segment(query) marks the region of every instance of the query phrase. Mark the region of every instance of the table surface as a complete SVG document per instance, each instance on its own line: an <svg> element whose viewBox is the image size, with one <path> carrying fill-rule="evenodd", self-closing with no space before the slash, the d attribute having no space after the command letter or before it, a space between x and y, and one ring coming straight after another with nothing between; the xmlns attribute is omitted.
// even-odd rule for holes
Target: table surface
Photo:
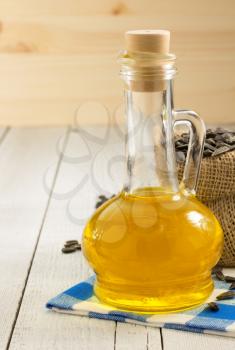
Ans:
<svg viewBox="0 0 235 350"><path fill-rule="evenodd" d="M109 194L116 192L123 182L123 174L118 170L123 169L123 137L121 129L105 129L95 126L85 130L72 128L38 128L16 129L6 128L0 130L0 240L0 349L62 350L79 348L79 350L96 349L108 350L113 349L182 350L215 349L226 350L235 349L235 339L224 337L191 333L187 332L147 327L122 323L54 313L46 310L44 306L47 300L91 274L81 252L65 255L61 253L62 244L69 239L80 239L85 220L93 211L97 196L102 193ZM235 269L230 269L229 273L235 273Z"/></svg>

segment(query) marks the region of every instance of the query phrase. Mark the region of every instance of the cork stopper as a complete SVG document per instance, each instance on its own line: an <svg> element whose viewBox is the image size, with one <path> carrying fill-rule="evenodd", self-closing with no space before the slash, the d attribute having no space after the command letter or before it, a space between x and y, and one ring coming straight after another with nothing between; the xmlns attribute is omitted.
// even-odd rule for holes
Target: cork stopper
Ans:
<svg viewBox="0 0 235 350"><path fill-rule="evenodd" d="M167 30L133 30L131 31L127 31L125 34L126 50L132 52L150 52L164 54L169 54L170 38L170 32Z"/></svg>
<svg viewBox="0 0 235 350"><path fill-rule="evenodd" d="M137 54L141 52L159 54L164 56L169 54L170 40L170 32L167 30L133 30L125 32L125 41L126 51L129 53ZM164 78L159 77L140 78L130 81L126 87L134 91L162 91L166 89L167 84ZM161 68L161 64L159 64L159 69Z"/></svg>

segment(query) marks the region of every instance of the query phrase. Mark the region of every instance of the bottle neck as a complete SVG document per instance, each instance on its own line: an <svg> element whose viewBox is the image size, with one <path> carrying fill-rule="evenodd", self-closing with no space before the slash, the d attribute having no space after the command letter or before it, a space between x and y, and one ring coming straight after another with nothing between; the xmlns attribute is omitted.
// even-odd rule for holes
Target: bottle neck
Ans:
<svg viewBox="0 0 235 350"><path fill-rule="evenodd" d="M150 189L155 191L174 192L178 192L178 182L176 172L175 151L174 147L173 126L172 111L173 107L172 84L172 80L165 80L165 89L161 91L133 91L129 89L125 90L125 106L127 121L127 137L126 142L127 164L127 176L124 191L131 193L141 190L142 194Z"/></svg>

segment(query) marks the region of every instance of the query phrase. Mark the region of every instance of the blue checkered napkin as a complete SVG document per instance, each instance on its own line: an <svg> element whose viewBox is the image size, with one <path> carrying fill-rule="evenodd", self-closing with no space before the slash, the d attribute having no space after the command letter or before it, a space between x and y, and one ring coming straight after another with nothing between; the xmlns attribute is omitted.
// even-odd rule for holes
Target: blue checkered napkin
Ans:
<svg viewBox="0 0 235 350"><path fill-rule="evenodd" d="M122 311L108 305L101 304L94 294L93 287L95 277L93 276L87 280L76 285L60 294L49 301L46 306L49 309L59 312L102 319L138 324L156 327L160 327L201 333L214 334L235 337L235 298L218 302L219 306L219 311L214 312L210 310L206 310L204 305L192 310L177 313L162 315L146 315ZM228 290L230 284L219 281L215 281L215 288L212 294L206 302L214 301L217 295L222 293Z"/></svg>

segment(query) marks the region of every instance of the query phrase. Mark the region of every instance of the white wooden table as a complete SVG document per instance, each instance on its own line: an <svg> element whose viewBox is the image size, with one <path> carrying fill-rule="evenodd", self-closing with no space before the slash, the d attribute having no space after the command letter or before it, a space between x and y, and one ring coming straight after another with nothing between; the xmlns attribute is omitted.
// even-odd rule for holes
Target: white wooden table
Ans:
<svg viewBox="0 0 235 350"><path fill-rule="evenodd" d="M108 145L90 135L81 136L76 130L61 128L13 129L7 128L1 130L0 139L0 350L7 349L23 350L95 349L108 350L112 349L121 350L127 349L142 350L178 350L218 349L235 350L235 339L190 333L186 332L137 326L108 321L59 314L48 311L44 308L46 301L58 293L88 276L90 272L81 252L63 256L61 249L65 240L81 238L84 217L93 211L97 195L107 190L113 192L120 188L122 177L116 170L121 167L122 157L113 158L113 156L124 154L120 136L115 132L110 135ZM110 157L114 160L109 174L105 165ZM93 129L96 136L102 133L101 128Z"/></svg>

